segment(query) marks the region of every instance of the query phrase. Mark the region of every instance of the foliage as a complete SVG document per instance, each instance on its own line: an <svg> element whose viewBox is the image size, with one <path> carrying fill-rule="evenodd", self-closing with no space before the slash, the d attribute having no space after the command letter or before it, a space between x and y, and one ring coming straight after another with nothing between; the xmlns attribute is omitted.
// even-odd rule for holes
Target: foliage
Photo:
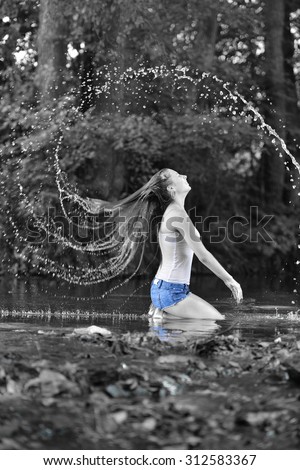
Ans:
<svg viewBox="0 0 300 470"><path fill-rule="evenodd" d="M15 185L17 172L28 198L33 200L39 194L36 204L42 213L49 203L57 205L58 199L51 163L59 135L64 136L60 152L60 162L71 183L77 185L82 195L93 197L119 197L137 189L158 169L168 166L187 174L196 191L189 197L188 204L204 217L219 214L221 225L233 215L247 215L251 205L257 205L265 213L262 187L261 150L265 138L254 125L220 110L215 114L213 103L203 108L199 87L174 85L171 80L159 80L149 76L130 81L110 91L109 97L97 92L107 73L118 75L130 67L168 65L173 71L177 65L189 67L192 77L199 77L203 71L210 71L234 86L263 112L269 111L268 92L265 81L265 46L264 3L256 0L189 0L161 1L147 0L94 0L90 1L74 0L64 3L61 13L67 27L68 61L64 73L67 90L52 106L45 107L37 88L40 8L38 1L2 0L0 8L0 71L0 131L1 170L7 196L1 195L3 207L13 204L15 213L21 224L28 214ZM296 234L295 215L283 205L270 228L275 244L256 244L232 245L227 241L212 248L220 260L239 269L253 271L263 256L266 268L278 267L280 256L295 257ZM289 0L291 37L299 41L299 12L293 2ZM288 107L290 127L289 146L296 152L297 148L293 139L299 130L294 108ZM289 91L299 83L299 52L294 42L294 75L289 77ZM0 224L9 231L9 223L2 214ZM216 85L211 84L211 95L220 91ZM115 177L116 166L120 169L121 176Z"/></svg>

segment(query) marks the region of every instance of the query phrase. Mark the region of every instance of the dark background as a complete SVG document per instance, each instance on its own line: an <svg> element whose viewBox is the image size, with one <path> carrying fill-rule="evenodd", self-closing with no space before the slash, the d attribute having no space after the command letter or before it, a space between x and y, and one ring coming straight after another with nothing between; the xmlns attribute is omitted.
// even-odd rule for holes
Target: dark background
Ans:
<svg viewBox="0 0 300 470"><path fill-rule="evenodd" d="M289 150L299 162L300 122L299 98L300 54L300 0L172 0L70 0L66 2L55 0L34 1L0 0L0 93L1 211L0 216L2 273L36 274L41 272L26 238L26 228L32 212L20 192L19 184L39 215L46 213L48 206L59 207L53 161L58 135L63 136L60 161L70 183L76 185L80 195L113 200L123 197L140 187L160 168L170 167L187 175L193 190L188 197L187 208L207 223L199 226L205 244L232 273L240 275L297 276L300 175L277 139L262 131L260 123L239 102L234 103L213 76L217 76L253 104L266 121L286 143ZM53 261L77 264L85 263L98 264L96 260L52 244L44 244L41 253ZM255 220L266 215L274 215L267 227L271 242L257 235L257 242L249 241L250 231L256 230ZM248 235L247 241L241 244L228 220L233 217L244 217L248 222L237 235ZM157 79L154 73L133 75L140 67L151 68L165 66L169 72ZM220 226L229 230L226 239L216 242ZM205 268L195 262L195 271L202 272ZM187 79L178 80L185 73L179 68L186 67ZM203 71L213 74L201 79ZM249 210L251 206L257 207L255 214Z"/></svg>

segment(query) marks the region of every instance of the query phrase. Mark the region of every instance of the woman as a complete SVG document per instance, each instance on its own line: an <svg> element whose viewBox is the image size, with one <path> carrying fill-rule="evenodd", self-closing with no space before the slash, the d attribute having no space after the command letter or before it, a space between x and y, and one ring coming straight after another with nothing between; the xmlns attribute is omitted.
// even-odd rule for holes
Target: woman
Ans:
<svg viewBox="0 0 300 470"><path fill-rule="evenodd" d="M65 201L78 204L88 213L97 215L97 221L88 226L97 230L97 239L85 246L81 245L80 250L101 254L98 267L80 272L76 269L76 278L83 284L102 282L120 275L129 264L136 262L138 251L140 254L136 269L127 279L128 280L138 271L141 265L147 240L153 241L153 232L159 244L162 256L161 263L151 286L151 297L153 305L149 313L165 312L169 315L179 318L222 319L223 317L214 307L199 297L189 292L189 287L192 261L194 252L199 260L221 279L231 290L236 301L240 302L242 298L242 291L240 286L203 245L199 234L184 208L185 198L191 189L186 177L171 169L163 169L158 172L141 188L133 194L122 200L113 202L81 197L65 182L64 175L58 172L58 183L62 206L66 217ZM82 226L87 227L87 220Z"/></svg>
<svg viewBox="0 0 300 470"><path fill-rule="evenodd" d="M163 215L158 235L162 258L161 264L151 285L151 299L155 308L165 312L169 315L181 318L193 318L219 320L225 318L216 309L207 302L189 291L190 278L193 255L195 253L199 260L220 278L231 290L236 301L240 302L242 298L242 291L240 286L204 246L199 233L193 224L184 208L185 199L191 188L185 175L180 175L176 171L169 169L165 171L167 178L167 187L172 199ZM157 315L158 311L151 308L149 314Z"/></svg>

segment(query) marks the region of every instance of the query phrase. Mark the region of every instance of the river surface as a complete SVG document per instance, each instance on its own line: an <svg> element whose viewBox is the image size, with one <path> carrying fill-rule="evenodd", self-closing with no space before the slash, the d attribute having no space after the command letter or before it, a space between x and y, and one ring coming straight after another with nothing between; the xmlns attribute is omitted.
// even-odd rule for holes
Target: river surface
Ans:
<svg viewBox="0 0 300 470"><path fill-rule="evenodd" d="M300 335L300 304L296 286L278 281L269 282L266 278L241 282L244 293L244 299L241 305L237 306L231 297L230 292L221 281L213 276L199 276L192 279L191 290L209 302L225 315L226 319L218 322L199 320L174 320L166 319L152 321L148 319L147 312L150 304L149 295L150 280L144 279L135 279L115 289L102 299L101 294L109 288L114 288L116 283L83 287L40 278L31 278L27 280L4 278L0 278L0 330L14 331L36 329L47 330L80 328L95 325L106 328L115 333L138 332L151 332L156 335L163 341L180 341L192 336L206 338L214 334L229 331L238 336L271 341L283 334Z"/></svg>

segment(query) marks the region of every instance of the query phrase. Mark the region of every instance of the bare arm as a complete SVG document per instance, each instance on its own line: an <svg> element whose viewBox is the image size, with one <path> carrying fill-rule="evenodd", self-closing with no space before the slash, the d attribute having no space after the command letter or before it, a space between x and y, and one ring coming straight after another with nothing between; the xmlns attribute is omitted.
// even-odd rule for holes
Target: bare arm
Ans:
<svg viewBox="0 0 300 470"><path fill-rule="evenodd" d="M226 271L213 255L205 248L203 244L200 239L200 241L199 246L201 243L202 247L198 249L195 253L199 260L207 267L216 275L225 282L230 281L233 279L231 275Z"/></svg>
<svg viewBox="0 0 300 470"><path fill-rule="evenodd" d="M202 263L207 267L226 284L226 286L230 288L237 302L239 302L242 298L242 291L240 286L226 270L222 266L212 254L206 249L201 240L201 236L189 217L186 211L178 207L169 214L168 225L170 224L170 228L177 229Z"/></svg>

